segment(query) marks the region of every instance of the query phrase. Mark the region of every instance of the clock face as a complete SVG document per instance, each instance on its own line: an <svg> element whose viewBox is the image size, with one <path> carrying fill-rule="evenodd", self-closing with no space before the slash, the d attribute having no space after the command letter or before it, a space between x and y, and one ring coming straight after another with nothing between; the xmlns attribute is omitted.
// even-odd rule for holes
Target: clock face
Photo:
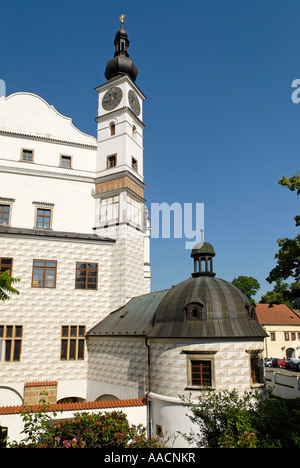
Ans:
<svg viewBox="0 0 300 468"><path fill-rule="evenodd" d="M122 90L118 87L111 87L104 95L102 101L102 105L105 110L112 110L116 108L120 103L123 95Z"/></svg>
<svg viewBox="0 0 300 468"><path fill-rule="evenodd" d="M130 107L136 115L139 115L140 113L140 106L138 98L136 94L131 90L130 90L128 94L129 103Z"/></svg>

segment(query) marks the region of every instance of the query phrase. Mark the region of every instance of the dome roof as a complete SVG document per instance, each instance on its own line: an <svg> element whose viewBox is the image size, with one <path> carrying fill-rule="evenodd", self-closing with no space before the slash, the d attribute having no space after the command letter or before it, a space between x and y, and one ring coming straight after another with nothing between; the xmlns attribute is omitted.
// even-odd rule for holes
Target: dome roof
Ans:
<svg viewBox="0 0 300 468"><path fill-rule="evenodd" d="M215 251L213 247L210 243L206 242L198 242L193 248L191 253L191 257L197 256L200 255L208 255L215 256Z"/></svg>
<svg viewBox="0 0 300 468"><path fill-rule="evenodd" d="M168 290L151 293L131 299L125 306L113 312L98 324L89 334L128 336L146 336L150 338L189 339L208 339L212 340L225 339L259 339L268 336L258 321L255 312L255 305L239 289L229 282L215 277L215 273L212 273L211 268L207 268L192 274L192 278L186 280ZM214 248L208 243L195 246L191 255L196 263L203 257L214 257Z"/></svg>
<svg viewBox="0 0 300 468"><path fill-rule="evenodd" d="M187 280L170 289L158 306L152 322L152 329L148 336L157 337L208 338L249 337L265 337L265 332L259 324L256 317L254 304L237 288L227 281L207 275L195 277ZM201 312L198 316L189 316L188 307Z"/></svg>
<svg viewBox="0 0 300 468"><path fill-rule="evenodd" d="M107 62L107 64L105 72L105 76L107 80L109 80L114 77L121 74L126 74L131 77L134 82L138 74L138 68L131 59L131 58L124 55L118 55Z"/></svg>

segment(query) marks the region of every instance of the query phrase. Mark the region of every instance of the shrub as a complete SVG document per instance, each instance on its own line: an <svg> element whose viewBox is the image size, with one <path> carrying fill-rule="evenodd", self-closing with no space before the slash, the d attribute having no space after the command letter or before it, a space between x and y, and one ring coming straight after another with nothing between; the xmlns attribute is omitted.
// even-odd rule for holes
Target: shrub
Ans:
<svg viewBox="0 0 300 468"><path fill-rule="evenodd" d="M46 405L44 404L38 413L32 413L29 406L23 414L24 426L24 431L28 437L20 443L15 443L10 444L10 448L101 448L105 449L120 448L157 448L162 446L158 444L157 439L148 439L146 433L146 428L142 426L129 425L125 414L121 411L116 411L101 413L78 413L73 418L60 421L55 425L50 427L48 423L50 418Z"/></svg>

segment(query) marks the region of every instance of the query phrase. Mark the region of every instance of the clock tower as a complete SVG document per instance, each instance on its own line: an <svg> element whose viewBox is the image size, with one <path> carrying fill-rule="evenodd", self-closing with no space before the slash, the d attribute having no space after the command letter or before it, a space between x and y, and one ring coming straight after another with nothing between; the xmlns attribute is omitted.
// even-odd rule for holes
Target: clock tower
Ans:
<svg viewBox="0 0 300 468"><path fill-rule="evenodd" d="M115 266L119 274L123 275L124 293L127 300L144 292L150 292L150 227L144 198L143 153L143 132L145 126L143 122L143 102L146 98L135 82L138 74L138 69L129 56L128 51L129 44L128 35L124 28L124 14L120 17L121 27L116 33L114 42L115 48L114 57L107 62L105 73L106 82L96 88L98 95L97 138L97 155L95 189L93 194L96 205L96 213L95 228L98 235L115 238L118 246L118 255Z"/></svg>

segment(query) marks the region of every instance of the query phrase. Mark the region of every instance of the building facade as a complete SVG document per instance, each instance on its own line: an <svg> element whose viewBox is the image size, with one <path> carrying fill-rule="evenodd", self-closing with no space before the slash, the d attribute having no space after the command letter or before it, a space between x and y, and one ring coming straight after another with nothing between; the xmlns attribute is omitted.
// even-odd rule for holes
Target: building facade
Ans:
<svg viewBox="0 0 300 468"><path fill-rule="evenodd" d="M204 390L209 387L217 391L227 390L242 393L262 389L265 385L263 359L264 341L266 333L258 322L254 306L244 294L229 282L216 277L213 268L213 259L215 252L211 244L205 242L194 247L191 254L194 266L192 277L183 281L169 290L153 292L132 299L123 307L111 313L88 332L89 356L88 383L88 394L91 399L100 394L110 399L141 398L146 395L148 403L148 427L152 436L165 438L170 446L179 447L186 446L186 441L176 432L189 433L192 426L186 415L187 410L182 404L180 396L189 397L196 403Z"/></svg>
<svg viewBox="0 0 300 468"><path fill-rule="evenodd" d="M184 446L184 439L176 437L176 431L189 432L190 425L179 395L190 395L196 399L208 385L217 391L235 389L239 392L264 387L262 356L265 332L259 324L252 304L239 290L229 283L216 277L213 268L214 248L208 243L196 245L192 252L193 272L190 278L166 291L150 292L150 228L144 196L143 151L143 103L145 96L136 84L138 71L128 54L128 36L122 24L116 34L114 57L108 61L105 72L106 82L96 88L98 96L97 137L85 135L73 126L71 119L64 117L40 97L29 93L17 93L0 100L0 269L20 278L19 288L20 294L0 304L0 407L15 406L38 403L42 391L47 390L52 404L72 402L83 404L119 400L121 406L132 399L144 408L149 435L160 436L178 447ZM3 408L0 413L11 420L14 411Z"/></svg>
<svg viewBox="0 0 300 468"><path fill-rule="evenodd" d="M107 81L96 89L98 97L97 136L86 135L74 127L70 118L65 117L40 97L30 93L17 93L0 99L0 272L9 270L12 276L22 279L18 286L20 294L0 304L0 406L36 403L27 396L26 389L32 382L55 382L54 397L57 401L81 401L87 399L87 382L88 356L85 336L87 331L113 310L125 304L133 297L150 291L149 222L144 198L143 157L143 102L145 97L135 83L137 69L128 54L128 36L122 25L115 38L115 57L107 63L106 75Z"/></svg>
<svg viewBox="0 0 300 468"><path fill-rule="evenodd" d="M300 315L285 304L275 304L271 306L268 304L256 304L256 310L259 322L266 331L268 336L265 339L265 357L272 358L288 359L292 358L296 359L300 359Z"/></svg>

